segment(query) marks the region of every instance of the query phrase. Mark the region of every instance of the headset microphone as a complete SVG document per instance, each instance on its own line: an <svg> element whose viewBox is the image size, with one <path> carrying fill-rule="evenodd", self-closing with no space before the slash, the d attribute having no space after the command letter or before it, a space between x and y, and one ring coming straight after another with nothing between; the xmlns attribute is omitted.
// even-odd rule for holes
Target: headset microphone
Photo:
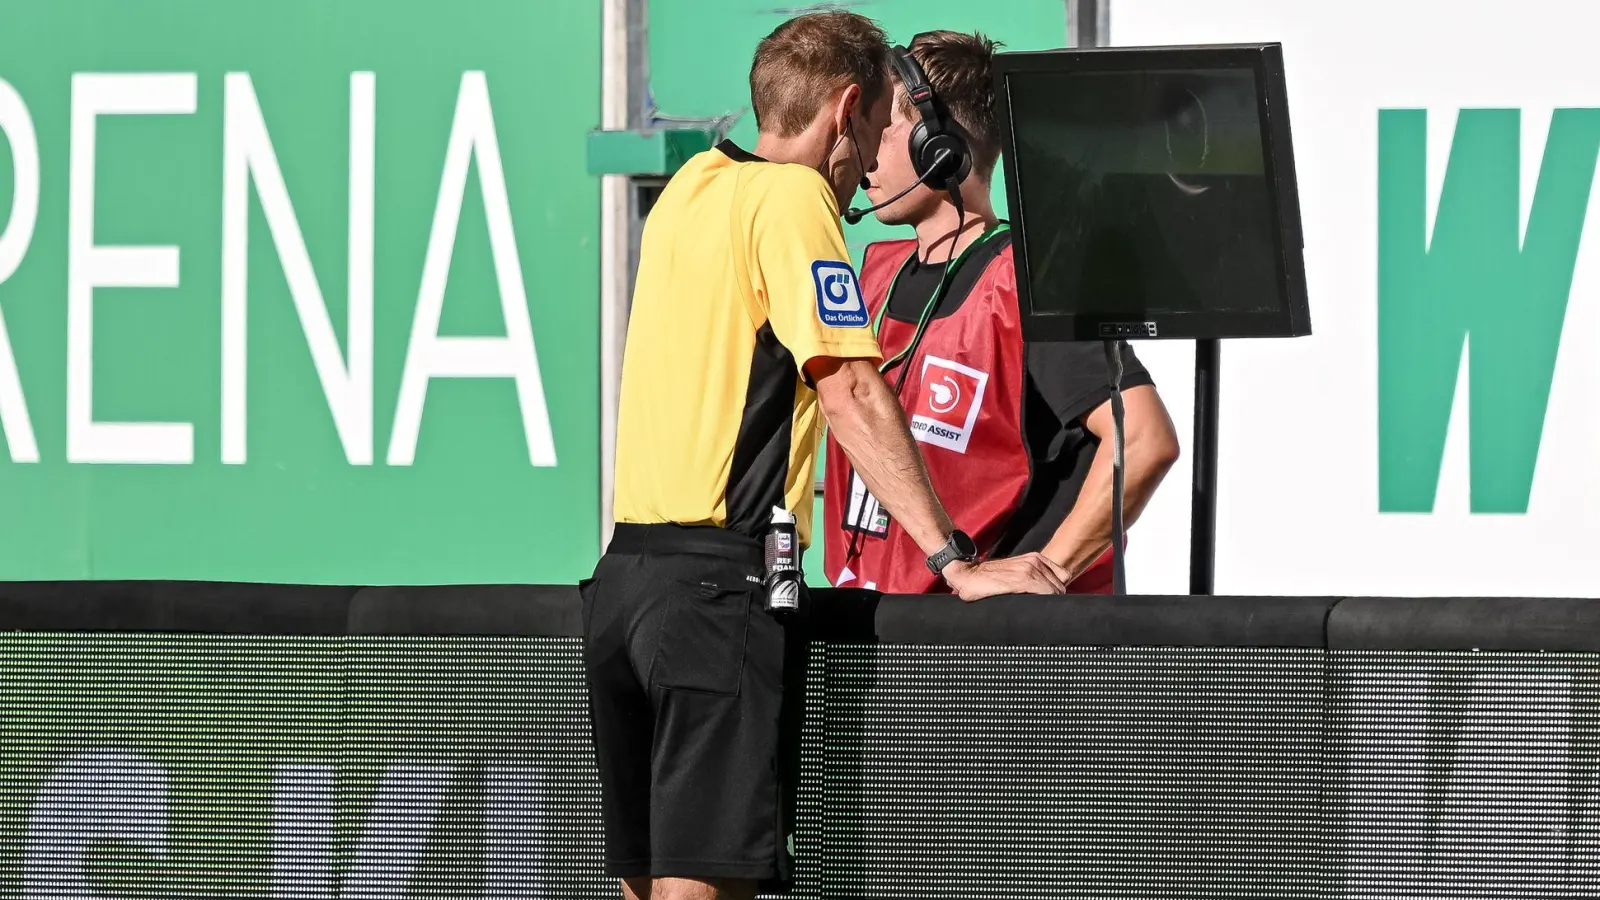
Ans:
<svg viewBox="0 0 1600 900"><path fill-rule="evenodd" d="M897 202L919 186L926 184L942 174L941 165L949 154L949 151L940 151L935 163L912 184L894 196L883 202L863 209L855 208L848 209L842 217L843 221L852 225L857 224L868 214ZM863 178L864 186L867 179Z"/></svg>

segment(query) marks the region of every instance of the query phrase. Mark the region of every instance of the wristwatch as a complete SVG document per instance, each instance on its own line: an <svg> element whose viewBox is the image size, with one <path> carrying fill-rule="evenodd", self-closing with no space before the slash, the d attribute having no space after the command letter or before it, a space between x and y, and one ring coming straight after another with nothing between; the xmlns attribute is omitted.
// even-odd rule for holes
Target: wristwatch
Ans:
<svg viewBox="0 0 1600 900"><path fill-rule="evenodd" d="M978 549L972 538L960 530L953 530L942 549L927 558L926 563L929 569L936 575L941 574L944 568L954 561L975 562L978 557Z"/></svg>

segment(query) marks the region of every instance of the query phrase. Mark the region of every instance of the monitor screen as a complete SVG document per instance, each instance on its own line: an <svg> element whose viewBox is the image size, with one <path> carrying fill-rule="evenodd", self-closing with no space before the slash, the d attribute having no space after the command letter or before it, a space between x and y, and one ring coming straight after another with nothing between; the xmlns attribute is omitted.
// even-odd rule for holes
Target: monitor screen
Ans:
<svg viewBox="0 0 1600 900"><path fill-rule="evenodd" d="M1278 193L1268 160L1270 142L1257 67L1159 65L1095 68L1076 61L1062 66L1035 65L1005 72L1002 81L1009 121L1007 176L1012 182L1013 217L1020 219L1024 316L1086 316L1086 324L1114 322L1170 323L1186 317L1193 327L1159 336L1195 336L1196 323L1238 317L1277 317L1289 304Z"/></svg>

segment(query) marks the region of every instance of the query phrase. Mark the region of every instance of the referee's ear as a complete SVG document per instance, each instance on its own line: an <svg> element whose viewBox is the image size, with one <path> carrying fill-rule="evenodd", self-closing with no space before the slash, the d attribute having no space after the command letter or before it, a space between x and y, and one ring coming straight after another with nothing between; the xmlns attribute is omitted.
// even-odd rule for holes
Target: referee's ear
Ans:
<svg viewBox="0 0 1600 900"><path fill-rule="evenodd" d="M851 118L861 112L860 103L862 92L860 85L855 83L850 83L842 89L830 113L835 137L845 136L850 125Z"/></svg>

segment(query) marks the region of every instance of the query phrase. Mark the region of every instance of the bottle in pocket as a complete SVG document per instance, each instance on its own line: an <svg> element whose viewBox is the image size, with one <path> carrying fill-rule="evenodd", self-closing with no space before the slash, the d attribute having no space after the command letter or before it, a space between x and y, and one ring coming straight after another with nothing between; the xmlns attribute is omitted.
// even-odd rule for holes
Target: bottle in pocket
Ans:
<svg viewBox="0 0 1600 900"><path fill-rule="evenodd" d="M766 608L770 613L795 613L799 611L803 594L799 544L795 516L783 507L774 507L770 524L765 538Z"/></svg>

